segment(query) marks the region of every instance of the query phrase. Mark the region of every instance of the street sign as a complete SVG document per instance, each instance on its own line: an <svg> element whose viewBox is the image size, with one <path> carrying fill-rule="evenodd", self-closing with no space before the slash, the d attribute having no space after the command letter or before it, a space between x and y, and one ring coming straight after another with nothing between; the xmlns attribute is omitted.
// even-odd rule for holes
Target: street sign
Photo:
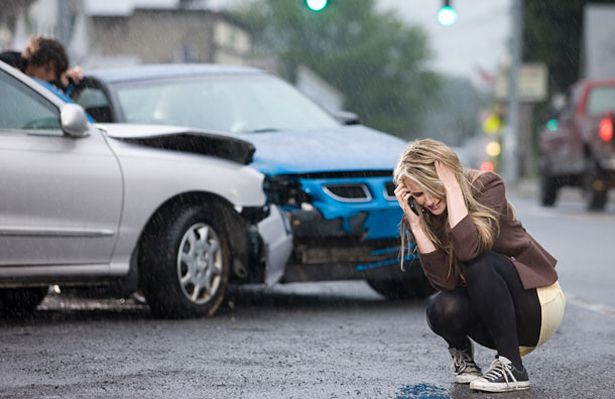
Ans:
<svg viewBox="0 0 615 399"><path fill-rule="evenodd" d="M545 101L547 94L547 82L548 72L545 63L526 63L521 66L518 78L518 91L520 102L536 102ZM506 100L508 95L508 85L509 77L508 68L501 68L497 75L496 84L496 98L499 100Z"/></svg>

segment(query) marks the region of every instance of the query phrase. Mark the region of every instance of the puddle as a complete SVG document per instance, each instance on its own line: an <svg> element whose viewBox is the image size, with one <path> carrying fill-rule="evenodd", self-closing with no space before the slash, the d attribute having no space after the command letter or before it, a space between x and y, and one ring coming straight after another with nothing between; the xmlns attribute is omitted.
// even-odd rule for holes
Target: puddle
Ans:
<svg viewBox="0 0 615 399"><path fill-rule="evenodd" d="M400 388L396 394L395 399L447 399L451 398L449 390L441 386L434 385L430 384L416 384L414 385L405 385Z"/></svg>

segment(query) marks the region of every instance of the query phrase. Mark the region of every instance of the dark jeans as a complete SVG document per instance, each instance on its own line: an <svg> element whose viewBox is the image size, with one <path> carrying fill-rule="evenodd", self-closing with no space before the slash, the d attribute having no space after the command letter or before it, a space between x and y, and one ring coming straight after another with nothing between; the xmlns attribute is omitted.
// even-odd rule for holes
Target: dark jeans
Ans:
<svg viewBox="0 0 615 399"><path fill-rule="evenodd" d="M523 368L518 345L535 346L539 339L541 320L541 306L535 289L524 290L516 269L509 258L491 251L487 251L475 259L461 264L467 287L460 287L452 291L444 291L437 294L431 299L427 307L427 320L431 329L447 341L450 347L458 349L468 348L468 336L481 345L497 350L498 354L506 357L518 368Z"/></svg>

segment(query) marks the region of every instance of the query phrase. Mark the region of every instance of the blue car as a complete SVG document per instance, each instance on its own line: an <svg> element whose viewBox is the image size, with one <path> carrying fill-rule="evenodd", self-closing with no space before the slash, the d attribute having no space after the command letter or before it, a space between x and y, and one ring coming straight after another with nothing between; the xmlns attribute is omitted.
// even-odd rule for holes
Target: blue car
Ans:
<svg viewBox="0 0 615 399"><path fill-rule="evenodd" d="M392 171L406 143L400 139L359 124L356 116L349 113L331 115L305 97L285 81L263 71L245 67L198 64L149 65L91 71L73 94L74 100L99 122L144 123L194 127L237 137L252 143L256 149L251 166L266 174L266 188L270 201L284 211L293 240L293 252L282 277L282 282L364 279L376 290L387 297L423 297L432 291L414 254L406 255L406 272L402 271L399 264L399 225L402 215L394 194ZM247 275L235 277L249 281L258 269L259 259L251 259L254 266Z"/></svg>

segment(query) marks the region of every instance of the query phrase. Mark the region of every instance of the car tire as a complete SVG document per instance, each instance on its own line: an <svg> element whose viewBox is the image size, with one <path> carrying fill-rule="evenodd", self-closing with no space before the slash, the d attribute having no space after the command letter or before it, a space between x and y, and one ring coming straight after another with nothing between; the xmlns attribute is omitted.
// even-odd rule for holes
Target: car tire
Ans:
<svg viewBox="0 0 615 399"><path fill-rule="evenodd" d="M540 201L541 205L547 207L553 207L557 199L557 195L559 187L556 178L547 170L549 169L544 169L540 175L539 185Z"/></svg>
<svg viewBox="0 0 615 399"><path fill-rule="evenodd" d="M435 289L433 288L425 277L414 277L416 278L404 279L368 279L367 281L370 287L388 299L417 299L424 298L435 292Z"/></svg>
<svg viewBox="0 0 615 399"><path fill-rule="evenodd" d="M603 177L596 163L592 160L588 160L583 179L583 187L585 196L586 208L590 211L600 211L604 209L606 205L608 197L608 191Z"/></svg>
<svg viewBox="0 0 615 399"><path fill-rule="evenodd" d="M228 283L231 262L228 237L221 214L226 211L212 203L210 206L190 206L162 213L144 234L139 254L139 281L145 297L155 317L172 318L179 318L212 316L222 303Z"/></svg>
<svg viewBox="0 0 615 399"><path fill-rule="evenodd" d="M20 318L30 315L44 299L46 296L48 291L48 287L33 287L31 288L12 288L0 289L0 313L3 317Z"/></svg>

